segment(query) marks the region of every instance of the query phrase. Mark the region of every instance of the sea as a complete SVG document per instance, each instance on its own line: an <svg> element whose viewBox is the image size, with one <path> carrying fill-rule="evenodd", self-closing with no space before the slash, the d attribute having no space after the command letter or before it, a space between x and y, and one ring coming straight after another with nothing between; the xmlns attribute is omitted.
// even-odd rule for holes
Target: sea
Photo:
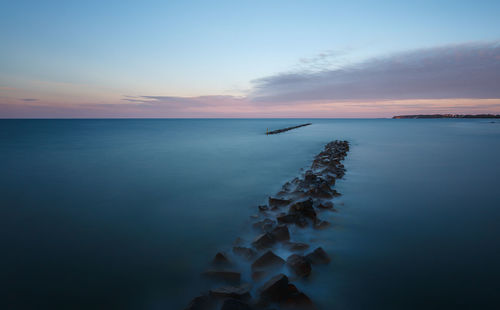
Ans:
<svg viewBox="0 0 500 310"><path fill-rule="evenodd" d="M184 309L192 298L205 291L209 284L200 277L218 251L230 251L236 237L248 238L251 233L252 216L268 197L278 192L283 184L304 172L327 142L338 139L349 140L351 148L344 162L346 174L334 187L343 195L332 200L337 211L323 214L333 225L328 229L312 233L309 240L322 245L332 258L330 265L314 267L310 278L294 283L314 301L319 309L357 310L368 309L500 309L500 121L484 119L82 119L46 120L0 120L0 309ZM307 123L312 125L275 135L266 135L266 131Z"/></svg>

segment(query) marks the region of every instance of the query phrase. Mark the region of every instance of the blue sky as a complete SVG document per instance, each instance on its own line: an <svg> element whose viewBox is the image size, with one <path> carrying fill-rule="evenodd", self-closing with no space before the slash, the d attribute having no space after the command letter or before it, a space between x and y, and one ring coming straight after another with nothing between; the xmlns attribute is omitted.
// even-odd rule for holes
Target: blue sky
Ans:
<svg viewBox="0 0 500 310"><path fill-rule="evenodd" d="M252 80L287 72L329 69L406 51L473 42L497 42L500 38L500 1L353 1L18 1L0 1L0 100L12 100L26 97L48 101L57 99L85 103L112 103L124 96L169 96L188 97L218 95L244 96L253 90Z"/></svg>

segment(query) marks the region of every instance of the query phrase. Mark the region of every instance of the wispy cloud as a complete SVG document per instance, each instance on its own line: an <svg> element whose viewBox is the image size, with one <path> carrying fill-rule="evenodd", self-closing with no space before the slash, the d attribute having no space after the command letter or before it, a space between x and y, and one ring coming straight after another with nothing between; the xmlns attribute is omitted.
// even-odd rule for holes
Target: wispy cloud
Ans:
<svg viewBox="0 0 500 310"><path fill-rule="evenodd" d="M288 72L257 79L245 97L218 95L183 97L152 94L122 95L103 97L99 101L90 96L75 95L72 102L65 97L55 98L44 97L35 92L19 93L7 96L0 96L0 118L9 117L217 117L387 117L396 114L441 113L500 113L500 41L491 43L473 43L417 50L371 59L355 64L348 61L349 50L324 52L313 57L299 60L299 64Z"/></svg>
<svg viewBox="0 0 500 310"><path fill-rule="evenodd" d="M283 103L324 100L334 101L353 100L433 99L454 98L500 98L500 41L491 43L473 43L410 51L381 58L374 58L358 64L347 65L343 68L313 72L306 70L298 72L279 74L258 79L253 82L254 88L249 97L253 102Z"/></svg>

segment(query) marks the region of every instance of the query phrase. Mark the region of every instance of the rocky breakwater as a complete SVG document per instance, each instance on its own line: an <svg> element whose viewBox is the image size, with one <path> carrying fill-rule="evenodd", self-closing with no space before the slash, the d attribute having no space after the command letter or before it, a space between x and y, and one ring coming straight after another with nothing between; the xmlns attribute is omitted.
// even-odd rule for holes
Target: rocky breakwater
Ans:
<svg viewBox="0 0 500 310"><path fill-rule="evenodd" d="M242 310L279 309L316 309L314 302L303 292L298 289L291 281L299 281L310 276L316 266L330 263L330 257L320 245L313 246L303 241L307 230L320 230L329 227L330 223L320 218L322 212L335 211L332 199L340 194L333 188L337 179L344 177L345 169L341 162L349 150L349 143L345 141L334 141L327 144L322 152L316 156L309 170L291 181L284 184L281 190L273 197L268 198L267 204L258 206L256 215L252 217L252 228L255 234L253 239L237 238L231 251L217 253L203 275L213 280L214 287L191 301L186 310L225 310L238 309Z"/></svg>

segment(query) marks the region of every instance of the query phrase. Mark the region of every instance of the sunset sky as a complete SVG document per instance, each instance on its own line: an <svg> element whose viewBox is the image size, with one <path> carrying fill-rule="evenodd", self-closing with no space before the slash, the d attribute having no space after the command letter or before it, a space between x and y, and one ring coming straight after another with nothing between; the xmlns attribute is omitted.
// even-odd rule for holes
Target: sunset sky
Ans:
<svg viewBox="0 0 500 310"><path fill-rule="evenodd" d="M46 1L0 0L0 118L176 117L390 117L396 114L441 113L500 113L500 1L324 1Z"/></svg>

